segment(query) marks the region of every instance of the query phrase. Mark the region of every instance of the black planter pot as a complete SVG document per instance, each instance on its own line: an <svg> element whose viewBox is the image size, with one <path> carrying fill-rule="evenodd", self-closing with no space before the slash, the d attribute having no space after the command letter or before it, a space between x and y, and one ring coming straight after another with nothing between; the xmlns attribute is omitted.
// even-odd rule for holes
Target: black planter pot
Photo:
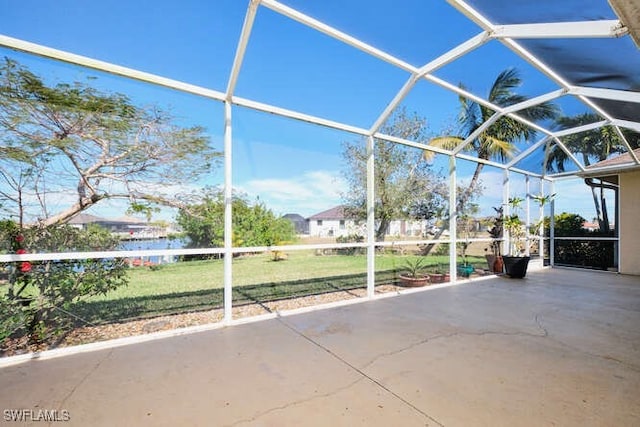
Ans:
<svg viewBox="0 0 640 427"><path fill-rule="evenodd" d="M524 278L526 274L529 261L530 261L530 257L519 257L503 256L505 274L512 278Z"/></svg>

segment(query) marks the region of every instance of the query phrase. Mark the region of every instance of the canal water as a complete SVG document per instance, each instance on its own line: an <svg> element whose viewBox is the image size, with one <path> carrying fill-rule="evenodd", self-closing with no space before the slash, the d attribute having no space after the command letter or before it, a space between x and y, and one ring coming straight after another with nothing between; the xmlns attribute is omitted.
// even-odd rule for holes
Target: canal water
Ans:
<svg viewBox="0 0 640 427"><path fill-rule="evenodd" d="M168 249L180 249L185 247L187 243L187 239L171 239L164 238L160 239L139 239L123 241L120 244L120 250L145 250ZM163 256L149 256L144 258L144 261L149 261L155 264L176 262L177 256L168 255Z"/></svg>

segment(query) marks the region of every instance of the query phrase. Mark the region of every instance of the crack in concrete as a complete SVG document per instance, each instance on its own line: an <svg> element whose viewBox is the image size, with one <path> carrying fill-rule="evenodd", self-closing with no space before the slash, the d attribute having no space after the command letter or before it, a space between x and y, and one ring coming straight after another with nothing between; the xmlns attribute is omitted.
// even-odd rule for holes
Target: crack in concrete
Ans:
<svg viewBox="0 0 640 427"><path fill-rule="evenodd" d="M76 391L81 385L85 383L88 378L100 367L102 363L108 359L112 354L114 349L110 349L106 355L98 360L96 364L86 373L61 401L57 408L58 412L64 409L65 404L68 400ZM48 425L52 427L52 423L56 421L49 421Z"/></svg>
<svg viewBox="0 0 640 427"><path fill-rule="evenodd" d="M361 369L352 364L328 348L313 339L286 322L282 318L278 317L278 321L293 332L309 342L330 354L330 355L356 372L373 383L424 417L430 422L434 423L440 427L444 427L444 425L428 414L395 392L393 391L376 379L366 373Z"/></svg>
<svg viewBox="0 0 640 427"><path fill-rule="evenodd" d="M480 336L491 335L514 336L525 336L537 338L545 338L549 337L549 332L542 324L540 318L541 314L536 313L534 319L535 324L542 332L542 334L536 334L524 332L515 332L493 331L488 330L476 332L465 332L459 331L448 334L443 334L430 337L411 344L409 346L396 350L380 354L364 365L363 365L361 369L365 369L373 364L380 359L402 353L411 349L435 340L451 338L457 336Z"/></svg>
<svg viewBox="0 0 640 427"><path fill-rule="evenodd" d="M521 336L539 338L544 338L548 337L548 332L542 326L543 334L536 334L524 332L515 332L493 331L488 330L475 332L468 332L458 331L447 334L443 334L430 337L424 339L413 343L407 346L393 351L382 353L363 365L361 369L365 369L367 368L382 358L393 356L430 342L442 339L452 338L458 336L483 336L490 335L513 336Z"/></svg>
<svg viewBox="0 0 640 427"><path fill-rule="evenodd" d="M640 366L630 363L630 362L621 360L607 354L601 354L593 353L589 351L566 343L555 339L551 336L550 339L557 344L569 349L575 352L594 358L603 360L607 362L613 362L618 364L622 366L627 369L634 370L632 371L640 372Z"/></svg>
<svg viewBox="0 0 640 427"><path fill-rule="evenodd" d="M549 333L547 329L543 326L541 321L540 318L541 314L537 313L534 320L539 329L541 329L543 332L543 337L549 337Z"/></svg>
<svg viewBox="0 0 640 427"><path fill-rule="evenodd" d="M547 338L557 344L570 349L574 351L588 356L605 360L611 362L615 362L625 367L636 371L640 371L640 367L621 360L609 355L596 354L553 338L549 331L543 324L541 319L542 313L536 313L534 317L535 324L542 333L537 334L519 331L517 332L493 331L489 330L474 332L467 332L459 331L446 334L437 335L420 340L402 348L380 354L362 366L360 369L366 369L372 365L380 359L396 355L436 340L452 338L458 336L480 336L491 335L514 336L519 336L537 338Z"/></svg>
<svg viewBox="0 0 640 427"><path fill-rule="evenodd" d="M615 362L629 369L640 372L640 366L635 365L631 363L618 359L610 355L606 354L604 355L591 352L569 344L565 342L559 340L550 335L548 331L542 324L539 318L540 314L537 314L535 318L536 323L540 329L544 331L545 335L544 336L549 338L550 340L559 345L567 348L578 353L589 356L595 358L602 359L609 362Z"/></svg>
<svg viewBox="0 0 640 427"><path fill-rule="evenodd" d="M241 419L225 426L232 427L244 423L251 423L264 416L271 413L282 410L305 403L318 399L329 397L347 389L364 380L364 377L361 377L344 386L323 394L313 396L288 403L280 406L274 407L258 413L249 418Z"/></svg>

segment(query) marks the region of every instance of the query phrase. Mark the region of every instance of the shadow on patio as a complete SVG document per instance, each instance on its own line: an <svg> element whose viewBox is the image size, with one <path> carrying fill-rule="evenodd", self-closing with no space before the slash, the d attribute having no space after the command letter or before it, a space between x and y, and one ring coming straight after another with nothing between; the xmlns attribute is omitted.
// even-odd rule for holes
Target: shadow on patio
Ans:
<svg viewBox="0 0 640 427"><path fill-rule="evenodd" d="M68 414L71 425L349 425L510 425L527 426L640 425L640 329L640 284L637 277L582 271L550 269L531 273L522 281L499 278L307 313L92 352L45 360L34 360L0 369L0 398L5 422L17 413L35 418L45 410L54 415Z"/></svg>

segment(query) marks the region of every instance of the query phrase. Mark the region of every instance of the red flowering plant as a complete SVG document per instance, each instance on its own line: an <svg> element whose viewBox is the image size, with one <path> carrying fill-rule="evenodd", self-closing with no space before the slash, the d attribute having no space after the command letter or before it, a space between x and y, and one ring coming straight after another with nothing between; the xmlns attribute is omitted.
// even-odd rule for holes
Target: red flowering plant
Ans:
<svg viewBox="0 0 640 427"><path fill-rule="evenodd" d="M103 295L116 288L127 284L128 280L126 263L122 259L110 258L101 259L82 258L68 260L20 261L11 263L12 267L8 269L9 286L6 295L0 295L0 355L3 335L16 337L24 335L28 336L30 343L43 343L54 342L59 335L75 327L85 315L80 316L76 314L82 309L85 298L96 295ZM96 226L80 230L67 225L37 226L20 229L17 224L0 220L0 252L20 254L33 253L35 248L42 253L109 251L118 249L119 239L107 230ZM16 328L13 320L4 315L7 307L17 310L22 323L22 328Z"/></svg>
<svg viewBox="0 0 640 427"><path fill-rule="evenodd" d="M27 261L19 261L0 265L0 284L4 281L8 284L6 293L0 297L0 342L8 337L25 330L25 319L23 313L26 299L21 295L29 283L29 274L33 265ZM10 220L0 220L0 253L16 254L22 255L27 253L25 237L17 223Z"/></svg>
<svg viewBox="0 0 640 427"><path fill-rule="evenodd" d="M19 297L27 286L29 282L28 274L32 271L32 263L28 261L18 261L10 265L8 269L9 275L9 284L8 295L10 298ZM28 253L24 230L15 224L9 221L3 221L1 229L1 233L5 239L9 240L10 243L8 248L5 246L9 253L14 253L18 255L23 255ZM22 300L23 298L17 298ZM25 303L25 301L20 302Z"/></svg>
<svg viewBox="0 0 640 427"><path fill-rule="evenodd" d="M17 249L16 247L15 253L20 255L28 253L24 247L24 243L25 239L22 233L16 235L14 239L16 243ZM31 270L32 266L29 261L21 261L18 266L18 271L21 273L27 273Z"/></svg>

